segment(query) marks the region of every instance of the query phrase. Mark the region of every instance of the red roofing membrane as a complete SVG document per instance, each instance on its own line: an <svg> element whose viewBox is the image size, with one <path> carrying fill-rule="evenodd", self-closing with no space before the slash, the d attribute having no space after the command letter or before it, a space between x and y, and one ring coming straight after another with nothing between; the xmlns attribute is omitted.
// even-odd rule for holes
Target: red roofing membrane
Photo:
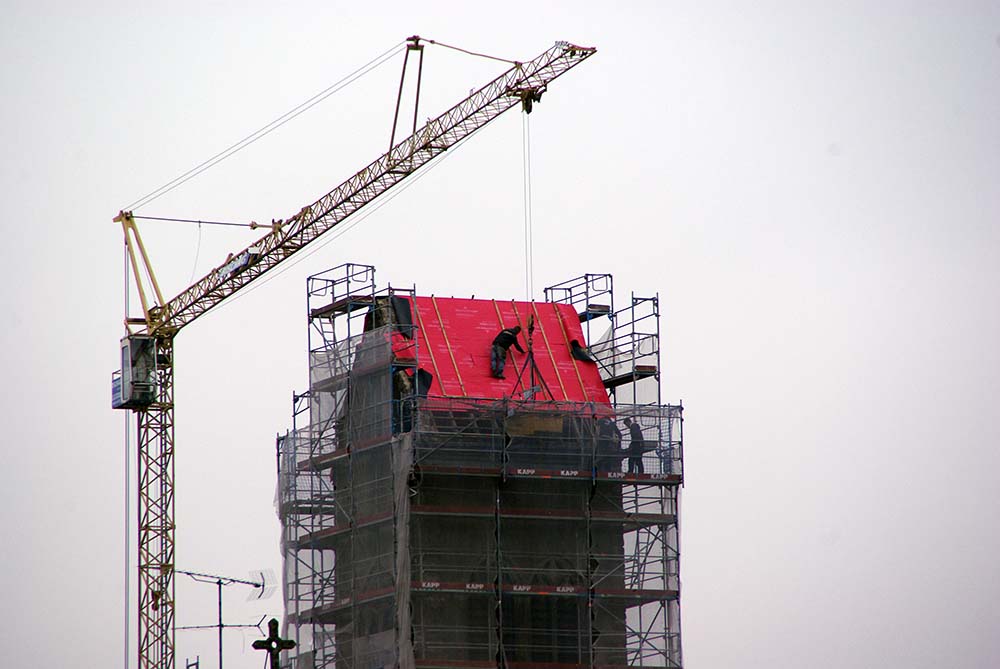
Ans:
<svg viewBox="0 0 1000 669"><path fill-rule="evenodd" d="M420 367L434 374L429 396L497 399L520 395L523 389L531 385L525 365L528 356L511 347L503 379L492 378L490 367L490 348L494 337L505 327L522 326L517 342L527 352L528 315L534 315L533 351L538 371L554 401L610 403L596 364L575 360L570 353L570 341L574 339L587 346L577 313L571 305L543 302L526 302L455 298L418 297L414 298L413 321L417 328L417 342ZM518 374L523 368L525 377L518 383Z"/></svg>

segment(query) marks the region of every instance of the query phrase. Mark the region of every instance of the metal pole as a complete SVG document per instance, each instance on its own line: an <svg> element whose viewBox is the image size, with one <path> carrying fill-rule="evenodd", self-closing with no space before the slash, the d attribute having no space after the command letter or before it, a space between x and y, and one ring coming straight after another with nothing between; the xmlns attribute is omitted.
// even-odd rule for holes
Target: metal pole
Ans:
<svg viewBox="0 0 1000 669"><path fill-rule="evenodd" d="M418 41L414 41L414 46L420 51L420 55L418 63L417 84L416 88L415 103L413 117L413 128L411 134L416 134L417 128L420 93L422 73L423 53L423 46L420 46Z"/></svg>
<svg viewBox="0 0 1000 669"><path fill-rule="evenodd" d="M219 665L219 669L223 669L222 641L223 629L222 596L222 589L223 583L221 579L217 580L218 598L218 645Z"/></svg>
<svg viewBox="0 0 1000 669"><path fill-rule="evenodd" d="M394 139L397 125L402 93L403 91L405 76L410 48L407 48L404 55L404 60L400 83L397 97L396 106L391 134L389 148L389 152L391 152L394 145Z"/></svg>

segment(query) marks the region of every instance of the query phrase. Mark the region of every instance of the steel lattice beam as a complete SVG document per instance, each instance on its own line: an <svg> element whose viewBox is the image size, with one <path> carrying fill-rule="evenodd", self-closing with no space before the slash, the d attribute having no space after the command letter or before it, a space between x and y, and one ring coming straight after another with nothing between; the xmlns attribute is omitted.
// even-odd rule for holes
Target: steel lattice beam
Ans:
<svg viewBox="0 0 1000 669"><path fill-rule="evenodd" d="M560 42L533 60L516 65L399 143L386 153L314 203L303 208L276 229L239 253L169 301L156 314L152 330L178 330L295 253L444 152L528 97L538 98L549 83L594 54L596 50Z"/></svg>
<svg viewBox="0 0 1000 669"><path fill-rule="evenodd" d="M172 364L173 338L169 337L156 337L156 378L157 395L154 403L144 410L137 412L138 432L138 552L139 579L138 644L140 669L168 668L174 665L174 508L174 439L173 368Z"/></svg>

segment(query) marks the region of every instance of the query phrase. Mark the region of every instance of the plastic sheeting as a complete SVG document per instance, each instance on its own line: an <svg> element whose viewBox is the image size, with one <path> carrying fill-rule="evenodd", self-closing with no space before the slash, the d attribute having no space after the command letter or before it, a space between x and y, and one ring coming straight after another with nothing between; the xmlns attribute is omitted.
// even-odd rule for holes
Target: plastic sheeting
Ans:
<svg viewBox="0 0 1000 669"><path fill-rule="evenodd" d="M410 477L412 472L413 458L412 435L408 434L393 440L393 482L395 503L394 516L394 526L396 533L395 573L397 577L396 582L396 627L398 639L398 669L414 669L415 665L411 633L412 625L409 575L411 571L410 532Z"/></svg>

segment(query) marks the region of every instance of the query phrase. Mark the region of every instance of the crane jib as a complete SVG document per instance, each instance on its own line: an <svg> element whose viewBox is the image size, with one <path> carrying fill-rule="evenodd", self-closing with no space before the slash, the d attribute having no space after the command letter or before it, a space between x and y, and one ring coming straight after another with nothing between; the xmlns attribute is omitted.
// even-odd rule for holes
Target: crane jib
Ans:
<svg viewBox="0 0 1000 669"><path fill-rule="evenodd" d="M159 312L163 320L152 325L152 330L177 331L290 256L435 158L521 101L526 112L551 82L596 52L593 48L557 42L555 46L530 61L517 64L397 144L392 149L313 204L309 205L264 237L167 302ZM247 276L244 270L256 265L256 271Z"/></svg>

